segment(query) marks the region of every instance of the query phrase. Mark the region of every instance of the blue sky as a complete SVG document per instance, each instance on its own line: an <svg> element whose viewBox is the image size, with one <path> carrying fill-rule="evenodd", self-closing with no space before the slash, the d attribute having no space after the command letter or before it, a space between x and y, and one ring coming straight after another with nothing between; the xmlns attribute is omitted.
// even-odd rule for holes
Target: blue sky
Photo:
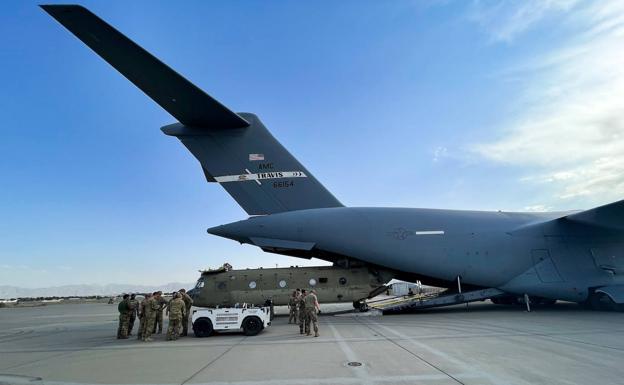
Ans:
<svg viewBox="0 0 624 385"><path fill-rule="evenodd" d="M401 1L287 2L259 1L109 2L87 1L83 4L233 110L255 112L278 139L346 205L531 211L588 208L624 198L624 5L617 1L551 1ZM229 262L238 268L319 263L274 255L206 234L206 228L247 217L219 185L206 183L196 161L176 139L163 135L158 128L175 120L30 1L7 1L0 16L0 85L0 219L0 284L30 287L82 283L126 283L149 284L195 280L198 269Z"/></svg>

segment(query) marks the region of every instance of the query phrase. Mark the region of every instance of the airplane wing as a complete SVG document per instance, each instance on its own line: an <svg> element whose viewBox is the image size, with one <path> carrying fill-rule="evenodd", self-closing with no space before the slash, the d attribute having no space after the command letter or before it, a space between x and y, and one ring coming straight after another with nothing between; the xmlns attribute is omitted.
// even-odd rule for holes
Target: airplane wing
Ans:
<svg viewBox="0 0 624 385"><path fill-rule="evenodd" d="M240 128L250 126L247 121L221 104L192 83L84 7L77 5L41 5L42 8L123 75L179 121L187 126L206 128Z"/></svg>
<svg viewBox="0 0 624 385"><path fill-rule="evenodd" d="M616 202L588 210L572 214L565 217L564 218L571 221L596 226L616 229L619 230L624 230L624 200Z"/></svg>

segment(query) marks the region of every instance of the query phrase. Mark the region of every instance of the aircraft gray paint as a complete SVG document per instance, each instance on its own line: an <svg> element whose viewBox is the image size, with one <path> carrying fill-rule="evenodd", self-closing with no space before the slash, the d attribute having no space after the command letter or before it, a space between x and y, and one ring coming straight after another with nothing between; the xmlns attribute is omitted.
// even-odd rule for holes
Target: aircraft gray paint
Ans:
<svg viewBox="0 0 624 385"><path fill-rule="evenodd" d="M463 287L497 288L507 293L598 304L605 299L624 304L624 200L582 212L541 213L490 212L399 208L365 208L345 207L301 164L274 138L254 114L232 112L86 9L80 6L50 5L42 7L46 11L177 119L179 122L161 128L165 134L177 137L198 160L208 181L220 183L252 218L211 228L209 233L257 246L266 251L305 258L317 257L345 267L357 264L392 271L400 278L408 280L420 279L424 284L454 287L459 276Z"/></svg>

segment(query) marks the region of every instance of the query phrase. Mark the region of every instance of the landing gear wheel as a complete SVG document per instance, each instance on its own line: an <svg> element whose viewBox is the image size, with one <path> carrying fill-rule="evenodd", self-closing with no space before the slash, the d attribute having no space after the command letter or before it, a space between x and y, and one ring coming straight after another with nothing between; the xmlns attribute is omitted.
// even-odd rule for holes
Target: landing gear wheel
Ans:
<svg viewBox="0 0 624 385"><path fill-rule="evenodd" d="M243 322L242 326L244 334L248 336L254 336L258 334L263 328L263 326L262 322L259 318L254 316L251 316L246 318Z"/></svg>
<svg viewBox="0 0 624 385"><path fill-rule="evenodd" d="M369 310L368 305L365 301L353 301L353 307L357 310L361 312L365 312Z"/></svg>
<svg viewBox="0 0 624 385"><path fill-rule="evenodd" d="M615 311L618 307L616 303L607 295L603 293L593 293L589 300L589 304L590 308L594 310L598 310Z"/></svg>
<svg viewBox="0 0 624 385"><path fill-rule="evenodd" d="M212 323L210 319L206 318L201 318L196 320L193 324L193 330L196 337L202 338L210 336L214 331Z"/></svg>

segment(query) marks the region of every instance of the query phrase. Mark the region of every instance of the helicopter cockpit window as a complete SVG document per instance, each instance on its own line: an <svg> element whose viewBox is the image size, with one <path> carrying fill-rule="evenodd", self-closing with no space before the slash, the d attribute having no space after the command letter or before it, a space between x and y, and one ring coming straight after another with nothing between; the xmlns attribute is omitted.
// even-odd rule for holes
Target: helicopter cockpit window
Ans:
<svg viewBox="0 0 624 385"><path fill-rule="evenodd" d="M204 282L203 278L200 278L197 282L195 288L200 289L204 287Z"/></svg>

